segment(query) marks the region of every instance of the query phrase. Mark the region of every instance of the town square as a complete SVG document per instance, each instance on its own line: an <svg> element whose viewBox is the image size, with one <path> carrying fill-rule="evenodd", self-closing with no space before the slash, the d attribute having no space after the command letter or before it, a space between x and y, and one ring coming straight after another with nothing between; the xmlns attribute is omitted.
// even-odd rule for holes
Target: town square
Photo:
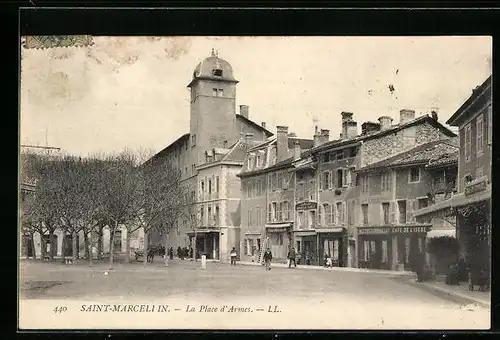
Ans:
<svg viewBox="0 0 500 340"><path fill-rule="evenodd" d="M19 288L21 328L55 328L256 329L489 329L490 323L491 261L492 97L491 38L480 37L186 37L25 36L21 43L21 125L19 214ZM30 319L34 310L47 317ZM123 319L109 316L123 312Z"/></svg>

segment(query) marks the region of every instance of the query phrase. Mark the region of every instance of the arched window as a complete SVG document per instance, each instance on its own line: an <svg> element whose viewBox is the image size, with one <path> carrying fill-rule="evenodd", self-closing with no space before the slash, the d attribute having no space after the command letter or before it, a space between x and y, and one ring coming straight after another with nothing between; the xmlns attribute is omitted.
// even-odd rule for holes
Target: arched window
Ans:
<svg viewBox="0 0 500 340"><path fill-rule="evenodd" d="M219 69L217 68L212 70L212 75L219 77L222 77L223 76L223 72L222 69Z"/></svg>

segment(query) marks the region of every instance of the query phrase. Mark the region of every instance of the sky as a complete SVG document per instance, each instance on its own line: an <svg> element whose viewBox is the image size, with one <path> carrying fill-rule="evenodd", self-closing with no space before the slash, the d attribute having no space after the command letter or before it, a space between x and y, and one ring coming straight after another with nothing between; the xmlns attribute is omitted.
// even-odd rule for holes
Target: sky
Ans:
<svg viewBox="0 0 500 340"><path fill-rule="evenodd" d="M440 123L444 123L492 72L492 37L461 37L94 37L94 45L89 47L47 49L43 50L21 49L21 81L20 136L21 144L47 145L61 148L66 153L83 156L96 153L115 153L127 148L159 151L189 130L189 91L187 87L197 64L210 55L213 48L219 51L219 57L229 62L238 81L236 105L248 105L250 118L257 123L265 122L273 133L277 125L289 126L289 131L303 138L312 138L315 125L330 130L331 139L339 137L342 111L353 112L359 128L364 121L377 121L378 117L389 114L398 123L400 109L414 109L417 116L437 110Z"/></svg>

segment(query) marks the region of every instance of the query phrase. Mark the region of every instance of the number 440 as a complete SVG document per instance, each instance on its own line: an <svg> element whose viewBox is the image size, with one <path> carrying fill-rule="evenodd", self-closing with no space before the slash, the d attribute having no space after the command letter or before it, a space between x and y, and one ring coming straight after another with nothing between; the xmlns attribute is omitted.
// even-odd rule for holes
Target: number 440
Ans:
<svg viewBox="0 0 500 340"><path fill-rule="evenodd" d="M62 313L67 311L67 307L65 306L58 306L60 307L55 307L53 311L55 313Z"/></svg>

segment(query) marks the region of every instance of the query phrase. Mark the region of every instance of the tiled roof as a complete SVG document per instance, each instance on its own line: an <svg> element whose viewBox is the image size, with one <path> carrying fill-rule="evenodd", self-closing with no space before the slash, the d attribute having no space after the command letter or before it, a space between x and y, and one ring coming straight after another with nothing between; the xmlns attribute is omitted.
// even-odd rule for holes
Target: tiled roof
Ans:
<svg viewBox="0 0 500 340"><path fill-rule="evenodd" d="M459 151L457 149L455 152L438 157L434 159L431 159L426 166L427 167L437 167L450 164L457 163L458 161L458 155Z"/></svg>
<svg viewBox="0 0 500 340"><path fill-rule="evenodd" d="M243 162L245 157L246 152L252 147L261 143L258 141L253 141L239 140L238 142L234 144L232 148L226 154L222 159L221 161Z"/></svg>
<svg viewBox="0 0 500 340"><path fill-rule="evenodd" d="M443 140L435 141L424 144L402 153L382 161L372 164L358 170L361 171L368 171L388 167L412 165L429 163L432 160L438 160L445 156L453 158L454 153L458 158L458 148L454 139L445 139Z"/></svg>
<svg viewBox="0 0 500 340"><path fill-rule="evenodd" d="M308 139L304 139L293 137L288 137L288 146L291 150L292 149L294 148L294 144L295 142L299 142L300 147L304 150L313 148L314 144L314 140Z"/></svg>
<svg viewBox="0 0 500 340"><path fill-rule="evenodd" d="M366 140L378 138L391 133L394 133L405 128L415 125L421 124L427 122L432 125L441 130L445 134L450 137L457 137L454 133L443 125L431 117L427 115L423 115L403 124L394 125L390 128L374 133L366 135L359 135L353 138L345 140L339 139L327 142L310 150L313 152L319 152L328 149L342 146Z"/></svg>
<svg viewBox="0 0 500 340"><path fill-rule="evenodd" d="M244 122L245 122L265 132L266 136L268 137L273 136L273 133L262 126L258 124L246 117L239 114L236 114L236 117Z"/></svg>

